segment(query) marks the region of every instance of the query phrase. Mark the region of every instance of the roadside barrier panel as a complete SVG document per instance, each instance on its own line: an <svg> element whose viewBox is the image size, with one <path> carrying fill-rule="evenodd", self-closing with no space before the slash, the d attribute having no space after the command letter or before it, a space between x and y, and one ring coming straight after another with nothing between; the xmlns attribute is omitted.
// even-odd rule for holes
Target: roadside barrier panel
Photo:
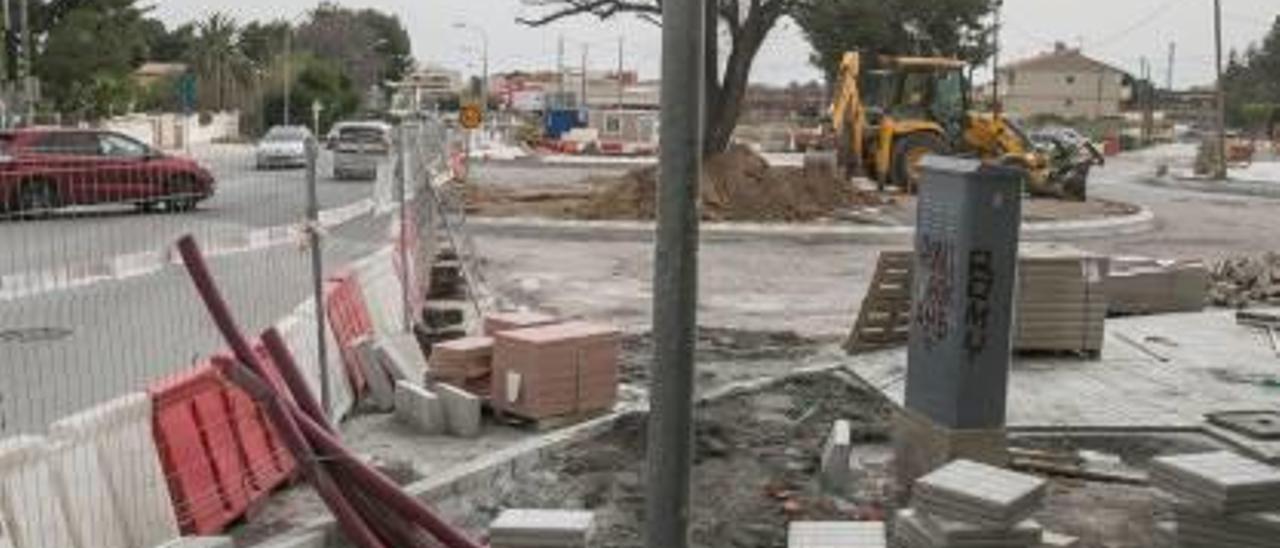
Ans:
<svg viewBox="0 0 1280 548"><path fill-rule="evenodd" d="M209 534L219 532L242 513L249 505L249 480L236 439L231 409L217 371L207 363L185 373L153 385L149 391L153 400L156 444L167 479L181 531L188 534Z"/></svg>
<svg viewBox="0 0 1280 548"><path fill-rule="evenodd" d="M356 275L361 289L367 300L369 314L375 331L384 335L405 332L404 323L405 310L404 303L403 279L400 255L388 247L356 265Z"/></svg>
<svg viewBox="0 0 1280 548"><path fill-rule="evenodd" d="M67 519L68 529L76 546L80 548L131 548L125 537L123 521L111 496L105 473L98 462L96 449L91 440L51 440L48 449L47 460L53 485L52 496L61 501L63 511Z"/></svg>
<svg viewBox="0 0 1280 548"><path fill-rule="evenodd" d="M340 349L340 353L355 397L358 401L367 390L367 381L363 373L368 370L362 362L359 354L356 350L356 344L361 337L370 336L374 333L373 326L363 293L353 271L346 271L331 278L326 294L326 309L329 321Z"/></svg>
<svg viewBox="0 0 1280 548"><path fill-rule="evenodd" d="M296 470L296 463L283 445L278 434L265 415L265 411L256 404L249 395L220 377L223 382L242 460L249 474L248 483L250 503L270 495L273 490L290 479ZM254 348L267 370L267 375L277 389L284 387L284 383L264 349L259 345Z"/></svg>
<svg viewBox="0 0 1280 548"><path fill-rule="evenodd" d="M134 393L111 401L54 423L50 428L51 435L56 441L74 444L88 455L81 460L89 466L97 466L105 480L106 494L98 499L102 505L111 505L121 520L126 546L153 546L175 538L180 534L153 437L151 400L146 393ZM74 491L80 483L68 481L68 489Z"/></svg>
<svg viewBox="0 0 1280 548"><path fill-rule="evenodd" d="M321 365L318 354L317 321L313 302L306 302L299 306L294 314L278 323L276 327L291 350L316 400L321 401ZM354 406L354 395L343 371L341 352L331 326L325 330L326 340L330 395L332 399L330 417L335 423L339 421L351 411Z"/></svg>
<svg viewBox="0 0 1280 548"><path fill-rule="evenodd" d="M13 548L76 548L61 502L54 494L52 476L47 460L47 444L43 437L19 436L0 441L0 514L5 520Z"/></svg>

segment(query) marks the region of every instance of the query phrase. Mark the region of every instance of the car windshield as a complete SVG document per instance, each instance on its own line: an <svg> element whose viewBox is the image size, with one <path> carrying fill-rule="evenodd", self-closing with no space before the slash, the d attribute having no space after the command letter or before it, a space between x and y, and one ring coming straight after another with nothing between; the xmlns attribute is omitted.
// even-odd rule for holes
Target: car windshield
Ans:
<svg viewBox="0 0 1280 548"><path fill-rule="evenodd" d="M340 130L338 134L339 141L350 143L372 144L381 143L384 138L384 132L378 128L372 127L345 127Z"/></svg>
<svg viewBox="0 0 1280 548"><path fill-rule="evenodd" d="M263 138L264 142L280 143L289 142L301 142L306 140L309 134L305 129L299 128L294 128L278 127L270 130Z"/></svg>

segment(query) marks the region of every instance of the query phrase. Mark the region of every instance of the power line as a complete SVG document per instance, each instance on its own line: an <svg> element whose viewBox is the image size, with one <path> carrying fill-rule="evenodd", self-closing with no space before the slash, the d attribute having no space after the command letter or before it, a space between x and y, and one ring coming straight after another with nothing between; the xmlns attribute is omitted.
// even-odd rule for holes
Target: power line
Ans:
<svg viewBox="0 0 1280 548"><path fill-rule="evenodd" d="M1177 4L1185 0L1166 0L1146 15L1125 28L1096 41L1092 41L1086 42L1090 47L1095 48L1105 47L1121 39L1129 37L1133 32L1155 22Z"/></svg>

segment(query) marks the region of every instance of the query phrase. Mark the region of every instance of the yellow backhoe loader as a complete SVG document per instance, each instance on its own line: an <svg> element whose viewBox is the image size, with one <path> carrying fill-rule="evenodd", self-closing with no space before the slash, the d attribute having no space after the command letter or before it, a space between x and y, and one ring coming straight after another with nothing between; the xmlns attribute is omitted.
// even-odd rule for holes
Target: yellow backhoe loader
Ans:
<svg viewBox="0 0 1280 548"><path fill-rule="evenodd" d="M966 63L955 59L924 57L878 57L875 68L864 71L862 55L852 52L844 55L831 110L838 162L850 176L860 174L875 180L882 190L892 184L914 193L920 180L920 161L929 154L977 157L986 161L1022 167L1028 172L1027 186L1032 194L1084 200L1090 167L1102 163L1103 157L1091 143L1045 143L1037 146L1018 126L999 113L970 111L970 84L965 75Z"/></svg>

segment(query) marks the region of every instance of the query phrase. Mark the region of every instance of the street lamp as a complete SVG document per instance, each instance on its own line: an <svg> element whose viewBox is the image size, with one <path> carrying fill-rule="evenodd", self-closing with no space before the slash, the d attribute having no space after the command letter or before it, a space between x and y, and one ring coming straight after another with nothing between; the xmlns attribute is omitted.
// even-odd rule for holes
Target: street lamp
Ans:
<svg viewBox="0 0 1280 548"><path fill-rule="evenodd" d="M478 33L482 41L482 86L481 95L484 111L488 113L489 93L489 66L488 62L489 48L489 39L487 33L483 28L462 22L456 22L453 26L455 29L468 30Z"/></svg>

